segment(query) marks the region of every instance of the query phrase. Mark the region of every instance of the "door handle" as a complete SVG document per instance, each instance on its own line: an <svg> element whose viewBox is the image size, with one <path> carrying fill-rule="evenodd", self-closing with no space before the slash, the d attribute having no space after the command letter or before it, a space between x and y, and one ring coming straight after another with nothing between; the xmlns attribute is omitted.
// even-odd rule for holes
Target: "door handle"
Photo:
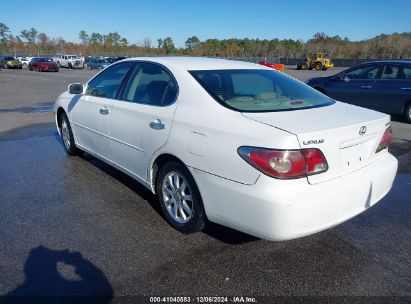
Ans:
<svg viewBox="0 0 411 304"><path fill-rule="evenodd" d="M109 109L105 106L101 108L100 108L99 112L101 113L99 114L105 115L109 114Z"/></svg>
<svg viewBox="0 0 411 304"><path fill-rule="evenodd" d="M165 125L162 123L160 119L155 119L154 121L150 122L149 126L151 126L149 127L156 130L160 130L165 128Z"/></svg>
<svg viewBox="0 0 411 304"><path fill-rule="evenodd" d="M373 87L369 85L361 85L363 86L359 86L363 89L370 89Z"/></svg>
<svg viewBox="0 0 411 304"><path fill-rule="evenodd" d="M402 88L400 89L402 90L411 90L411 87L404 87Z"/></svg>

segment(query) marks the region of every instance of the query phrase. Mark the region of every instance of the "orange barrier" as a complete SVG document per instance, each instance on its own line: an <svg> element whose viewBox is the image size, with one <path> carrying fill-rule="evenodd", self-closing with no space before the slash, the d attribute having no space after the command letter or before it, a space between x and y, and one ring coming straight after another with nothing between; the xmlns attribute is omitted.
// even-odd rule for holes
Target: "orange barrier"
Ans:
<svg viewBox="0 0 411 304"><path fill-rule="evenodd" d="M284 64L273 64L274 69L281 71L284 71Z"/></svg>

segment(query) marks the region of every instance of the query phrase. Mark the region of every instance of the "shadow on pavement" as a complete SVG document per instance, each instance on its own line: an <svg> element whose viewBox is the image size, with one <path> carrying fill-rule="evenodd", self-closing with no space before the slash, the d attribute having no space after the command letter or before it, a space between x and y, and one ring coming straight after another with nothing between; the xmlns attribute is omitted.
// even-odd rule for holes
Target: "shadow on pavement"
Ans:
<svg viewBox="0 0 411 304"><path fill-rule="evenodd" d="M134 192L144 200L148 202L153 209L166 221L161 209L161 208L155 195L142 185L127 175L94 157L88 153L84 153L81 157L85 160L124 185ZM208 222L206 228L203 232L212 237L222 242L233 245L245 243L257 240L259 239L249 235L227 227L213 223Z"/></svg>
<svg viewBox="0 0 411 304"><path fill-rule="evenodd" d="M110 303L113 297L113 289L103 272L90 262L85 259L79 252L71 252L67 250L51 250L41 245L31 250L24 267L25 280L22 284L12 291L0 298L0 303L40 303L44 304L51 303Z"/></svg>

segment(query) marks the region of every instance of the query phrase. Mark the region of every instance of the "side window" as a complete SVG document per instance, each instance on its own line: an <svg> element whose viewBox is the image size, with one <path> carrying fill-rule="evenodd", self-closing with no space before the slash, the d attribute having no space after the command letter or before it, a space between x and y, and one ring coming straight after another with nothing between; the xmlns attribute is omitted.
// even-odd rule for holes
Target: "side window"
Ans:
<svg viewBox="0 0 411 304"><path fill-rule="evenodd" d="M398 79L406 79L411 80L411 67L403 66L400 70L397 76Z"/></svg>
<svg viewBox="0 0 411 304"><path fill-rule="evenodd" d="M93 79L89 82L86 90L85 95L108 98L116 98L121 86L123 80L132 66L133 66L133 62L127 62L125 63L117 64L107 69L103 72L98 75Z"/></svg>
<svg viewBox="0 0 411 304"><path fill-rule="evenodd" d="M366 66L362 66L351 70L346 73L345 72L344 78L353 79L351 80L358 79L375 79L380 69L380 66L376 65L368 65Z"/></svg>
<svg viewBox="0 0 411 304"><path fill-rule="evenodd" d="M177 88L176 84L170 74L163 68L157 64L145 63L139 63L132 73L122 96L122 100L138 103L160 106L166 106L174 102L175 98L176 98Z"/></svg>
<svg viewBox="0 0 411 304"><path fill-rule="evenodd" d="M399 66L391 65L386 65L381 75L380 79L385 80L389 80L396 79L398 75L399 70Z"/></svg>

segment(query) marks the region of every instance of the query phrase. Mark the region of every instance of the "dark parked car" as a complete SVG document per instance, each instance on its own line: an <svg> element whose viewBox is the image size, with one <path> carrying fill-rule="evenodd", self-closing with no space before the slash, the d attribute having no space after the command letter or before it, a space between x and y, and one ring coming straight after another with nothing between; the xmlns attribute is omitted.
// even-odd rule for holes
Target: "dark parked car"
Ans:
<svg viewBox="0 0 411 304"><path fill-rule="evenodd" d="M386 61L378 61L366 63L353 67L335 75L327 77L313 78L306 81L307 84L336 100L391 114L402 114L408 122L411 123L411 61L392 60Z"/></svg>
<svg viewBox="0 0 411 304"><path fill-rule="evenodd" d="M52 59L43 57L36 57L32 58L28 65L29 70L31 71L35 70L39 72L48 71L53 71L58 72L59 70L59 66Z"/></svg>
<svg viewBox="0 0 411 304"><path fill-rule="evenodd" d="M91 70L94 69L103 69L110 65L111 63L105 59L92 59L94 60L90 60L87 64L87 68Z"/></svg>

